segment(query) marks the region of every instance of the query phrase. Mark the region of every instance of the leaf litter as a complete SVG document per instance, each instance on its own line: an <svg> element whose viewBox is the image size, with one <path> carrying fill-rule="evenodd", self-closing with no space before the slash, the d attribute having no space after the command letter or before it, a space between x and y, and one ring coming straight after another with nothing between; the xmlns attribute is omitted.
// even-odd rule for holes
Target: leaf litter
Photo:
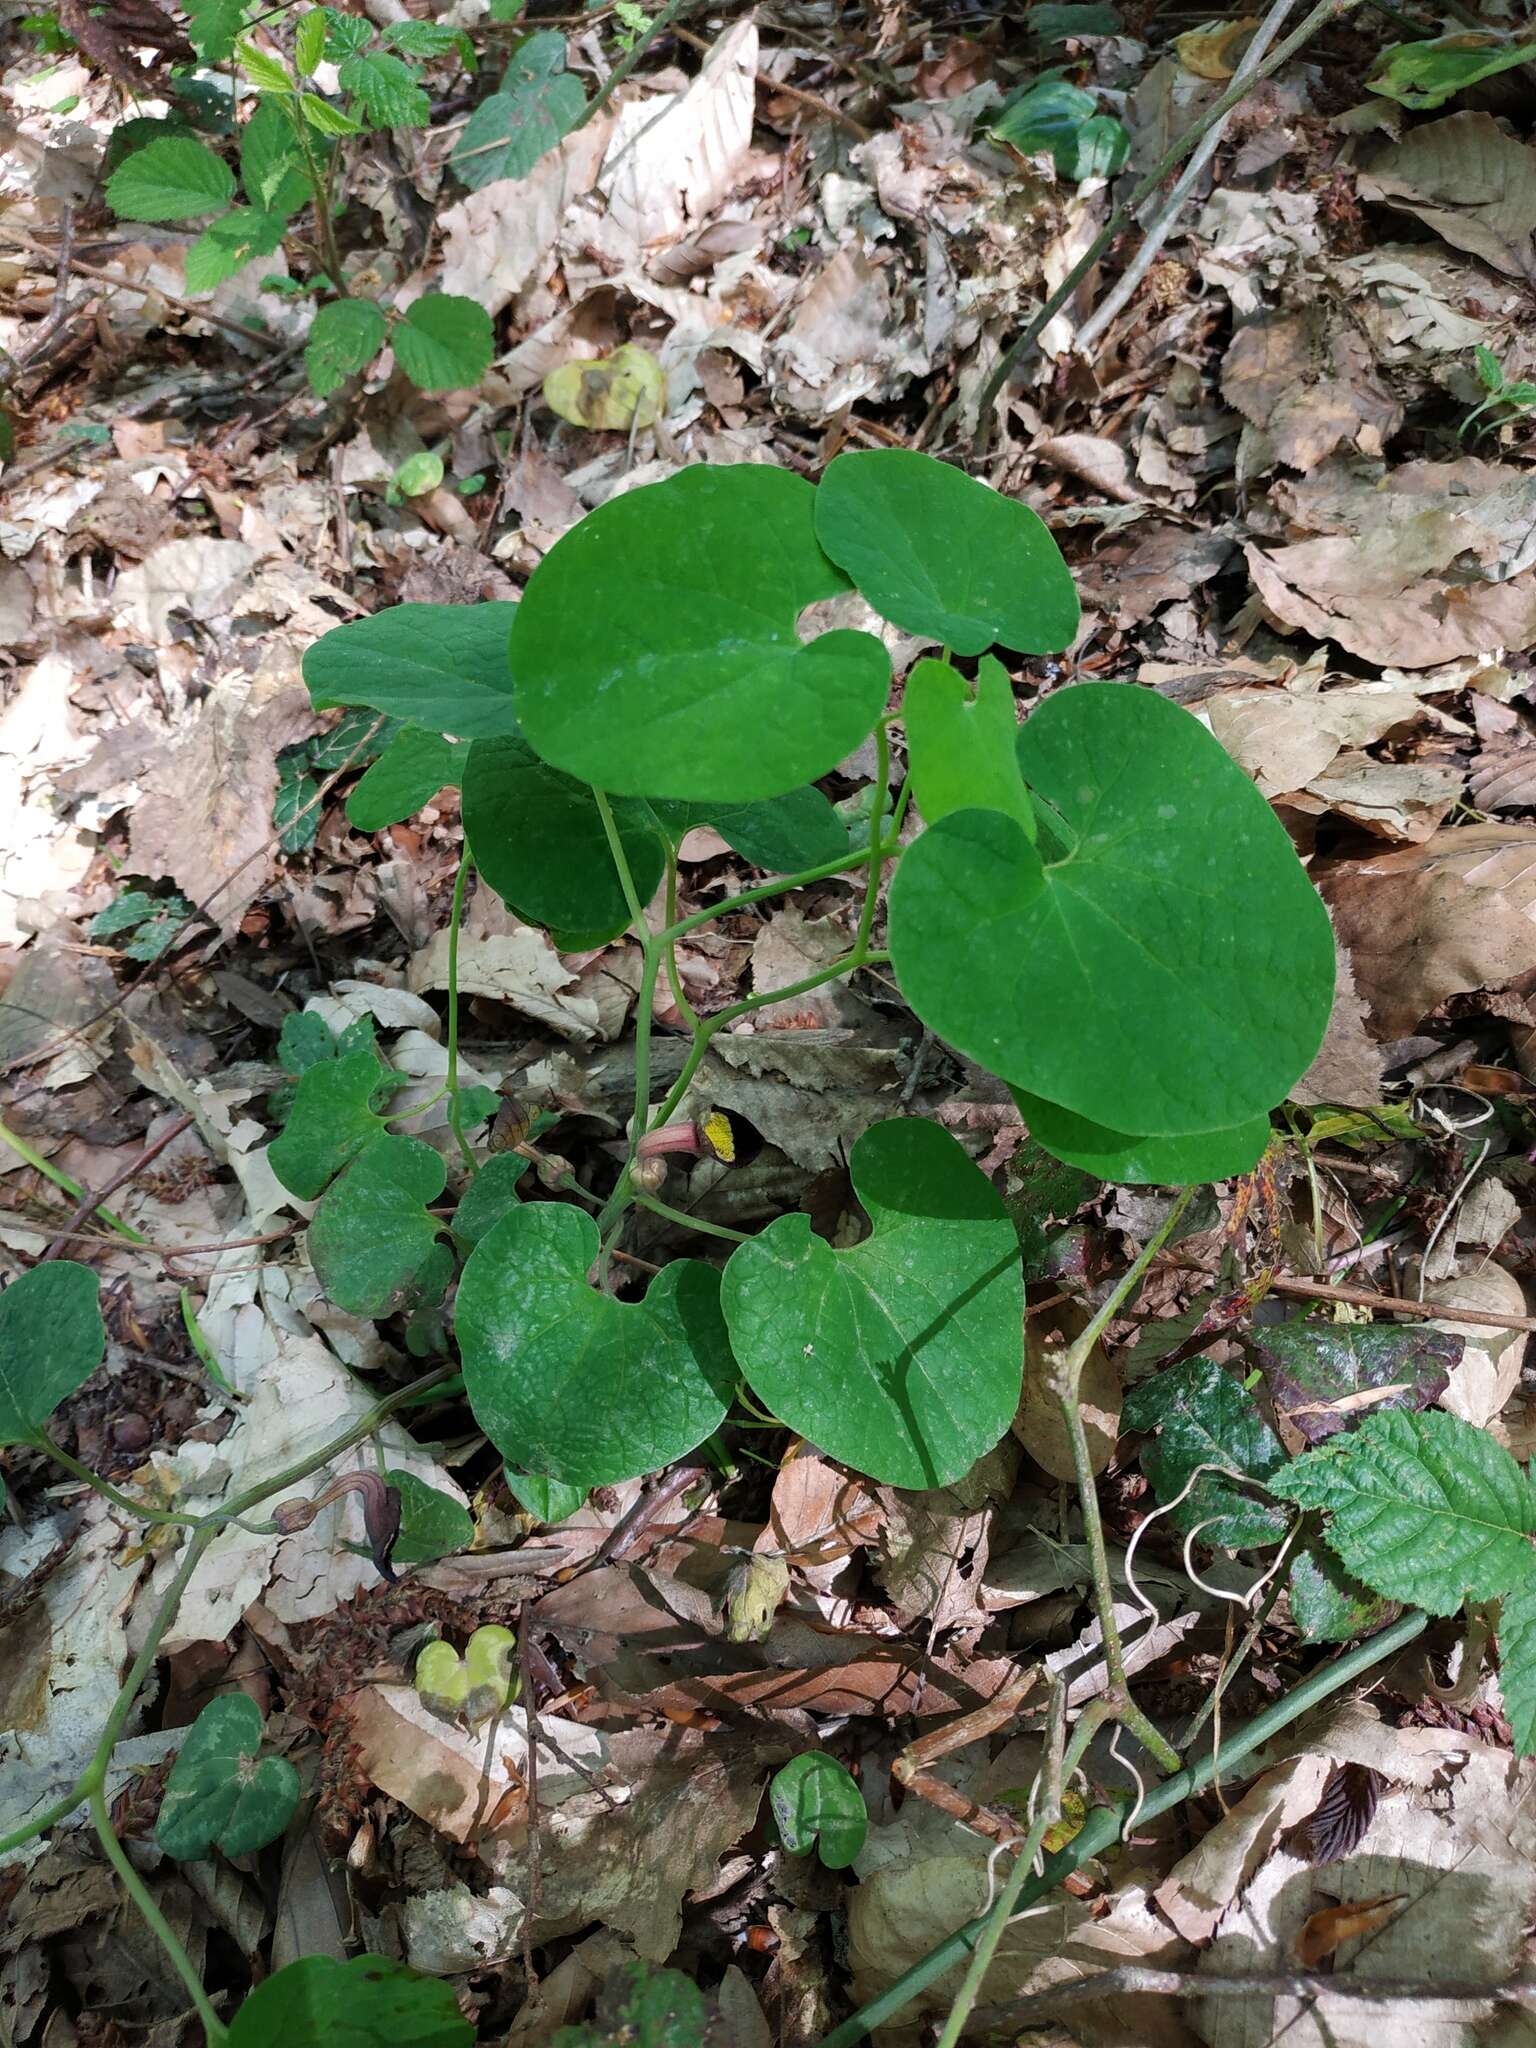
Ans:
<svg viewBox="0 0 1536 2048"><path fill-rule="evenodd" d="M59 11L80 47L24 59L12 107L0 326L18 445L0 476L0 606L9 654L0 732L4 1258L11 1283L48 1251L96 1265L107 1289L107 1359L55 1418L59 1445L160 1510L200 1512L339 1433L445 1350L440 1302L369 1320L337 1308L300 1246L308 1211L266 1156L309 1056L364 1046L458 1190L443 1021L460 797L450 782L374 833L347 817L367 747L309 771L304 843L285 846L278 806L295 751L327 738L298 674L317 634L397 601L508 599L582 513L692 464L748 461L813 473L845 447L919 447L964 460L978 392L1026 308L1060 282L1124 190L1230 78L1242 25L1174 37L1143 8L1035 9L998 36L895 5L857 31L834 10L708 16L644 42L636 74L574 131L556 92L523 159L493 95L382 168L353 158L355 258L480 304L497 324L496 360L470 390L413 392L378 362L324 403L305 387L281 251L197 291L176 222L116 236L97 195L125 57L155 44L139 10ZM1085 602L1071 654L1011 664L1014 705L1094 677L1136 680L1200 716L1288 826L1330 908L1344 972L1325 1048L1258 1174L1218 1185L1204 1231L1165 1250L1085 1387L1116 1616L1139 1694L1162 1727L1239 1722L1390 1613L1254 1486L1304 1444L1351 1438L1375 1415L1448 1416L1527 1457L1532 1062L1535 566L1530 408L1494 398L1536 372L1522 317L1536 231L1536 146L1511 65L1415 108L1370 21L1340 21L1248 97L1128 303L1093 321L1134 237L1059 311L1007 393L983 473L1056 532ZM673 1964L707 1991L689 2040L812 2042L984 1908L994 1846L1041 1761L1043 1697L1009 1705L1021 1670L1056 1672L1077 1714L1109 1683L1085 1529L1048 1397L1053 1354L1154 1225L1143 1201L1047 1159L1014 1106L870 978L783 1002L715 1039L677 1115L732 1119L740 1164L674 1159L667 1201L731 1229L798 1212L843 1254L864 1230L849 1157L869 1124L901 1112L937 1120L987 1172L1025 1248L1029 1370L1012 1434L944 1489L861 1482L811 1441L565 1500L548 1476L504 1470L463 1405L398 1411L326 1471L361 1481L290 1531L231 1528L206 1552L105 1786L154 1892L201 1961L225 1909L153 1847L172 1757L210 1703L251 1700L265 1747L315 1788L308 1840L357 1887L360 1947L445 1979L481 2039L625 2039L628 1963ZM1102 2040L1463 2039L1521 1973L1532 1910L1528 1761L1516 1761L1484 1610L1387 1663L1374 1688L1245 1760L1004 1934L981 2003ZM544 931L475 889L455 962L476 1142L512 1145L508 1189L611 1174L632 1096L640 954L625 938ZM1 1834L58 1797L88 1760L174 1551L18 1445L3 1457L11 1522L0 1543ZM0 1860L8 1932L0 2011L18 2042L121 2011L173 2041L183 2002L158 1962L71 1974L78 1931L111 1913L84 1832ZM859 904L835 874L770 913L738 912L678 948L683 994L705 1013L799 980L848 948ZM423 1706L415 1655L490 1622L523 1630L531 1689L486 1740ZM854 1768L873 1824L848 1873L791 1854L762 1795L783 1762L822 1753ZM1053 63L1128 137L1129 171L999 142L998 108ZM379 1571L363 1501L380 1469L407 1476L460 1548ZM256 1901L221 1983L231 2005L272 1965L267 1909L290 1898L290 1843L237 1872ZM653 926L760 877L702 820ZM961 1812L889 1786L907 1744L980 1714L981 1728L932 1768ZM621 53L537 19L566 88ZM823 791L856 829L877 764L865 749ZM1104 1736L1086 1754L1092 1798L1139 1796ZM677 992L657 989L657 1080L680 1071ZM950 2006L953 1973L906 2009L893 2041ZM395 487L412 457L440 463L430 491ZM646 1257L699 1245L659 1218Z"/></svg>

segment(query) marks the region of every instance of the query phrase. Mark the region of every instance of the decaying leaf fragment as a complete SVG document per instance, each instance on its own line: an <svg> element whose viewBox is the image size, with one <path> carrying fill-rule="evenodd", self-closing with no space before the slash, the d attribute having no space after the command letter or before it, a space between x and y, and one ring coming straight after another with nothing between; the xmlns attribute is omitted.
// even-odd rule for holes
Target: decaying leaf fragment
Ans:
<svg viewBox="0 0 1536 2048"><path fill-rule="evenodd" d="M563 420L595 431L651 427L660 415L666 387L665 372L656 358L633 343L625 343L606 358L570 362L552 370L544 380L543 393L546 404Z"/></svg>

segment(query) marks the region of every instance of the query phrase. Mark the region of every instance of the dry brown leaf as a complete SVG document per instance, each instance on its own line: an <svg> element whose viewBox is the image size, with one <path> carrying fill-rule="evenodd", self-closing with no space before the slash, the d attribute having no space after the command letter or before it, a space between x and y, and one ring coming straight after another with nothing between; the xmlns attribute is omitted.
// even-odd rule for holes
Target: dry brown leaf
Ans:
<svg viewBox="0 0 1536 2048"><path fill-rule="evenodd" d="M1202 533L1174 522L1139 522L1125 536L1108 539L1091 557L1077 577L1083 604L1102 607L1121 630L1143 622L1162 606L1189 598L1194 590L1218 574L1235 550L1235 543L1224 533Z"/></svg>
<svg viewBox="0 0 1536 2048"><path fill-rule="evenodd" d="M1088 1316L1073 1305L1063 1304L1042 1314L1031 1316L1025 1324L1025 1366L1020 1406L1012 1424L1013 1432L1037 1463L1054 1478L1070 1482L1075 1476L1071 1444L1058 1402L1049 1387L1050 1375L1059 1364L1066 1345L1086 1327ZM1094 1473L1104 1471L1119 1437L1122 1396L1118 1371L1102 1344L1097 1342L1088 1356L1082 1377L1079 1403Z"/></svg>
<svg viewBox="0 0 1536 2048"><path fill-rule="evenodd" d="M1362 198L1384 201L1411 213L1453 246L1467 251L1507 274L1528 279L1536 275L1536 151L1512 137L1490 113L1463 111L1415 127L1401 140L1369 156L1358 185Z"/></svg>
<svg viewBox="0 0 1536 2048"><path fill-rule="evenodd" d="M1441 831L1426 842L1361 862L1341 863L1319 877L1340 940L1351 957L1357 985L1383 1038L1402 1036L1451 994L1501 987L1536 967L1536 825L1488 823Z"/></svg>
<svg viewBox="0 0 1536 2048"><path fill-rule="evenodd" d="M627 102L621 107L597 183L607 201L611 220L637 252L669 244L701 224L730 193L745 168L750 151L755 102L758 31L750 19L731 28L714 44L687 90L669 102L654 97Z"/></svg>
<svg viewBox="0 0 1536 2048"><path fill-rule="evenodd" d="M1238 330L1223 361L1220 383L1224 398L1267 435L1277 461L1306 473L1346 442L1368 455L1379 455L1402 422L1402 406L1377 375L1369 346L1355 326L1333 316L1321 302L1290 311L1266 313Z"/></svg>
<svg viewBox="0 0 1536 2048"><path fill-rule="evenodd" d="M495 179L439 215L444 241L443 292L475 298L493 317L534 282L554 248L569 208L592 188L611 134L611 121L603 117L572 132L557 148L546 152L523 179Z"/></svg>
<svg viewBox="0 0 1536 2048"><path fill-rule="evenodd" d="M1347 1942L1365 1936L1386 1925L1395 1915L1406 1894L1394 1893L1379 1898L1322 1908L1307 1919L1292 1945L1296 1959L1305 1969L1315 1969Z"/></svg>
<svg viewBox="0 0 1536 2048"><path fill-rule="evenodd" d="M1367 1006L1356 989L1352 961L1336 942L1336 975L1334 1000L1323 1042L1311 1067L1291 1089L1291 1100L1304 1105L1331 1103L1355 1107L1371 1107L1382 1101L1383 1054L1366 1027Z"/></svg>
<svg viewBox="0 0 1536 2048"><path fill-rule="evenodd" d="M1519 1385L1528 1333L1517 1328L1505 1333L1488 1326L1457 1321L1452 1312L1428 1325L1464 1339L1463 1354L1438 1405L1477 1427L1486 1427L1499 1416ZM1427 1285L1424 1298L1435 1303L1508 1315L1517 1322L1529 1315L1524 1292L1518 1279L1499 1264L1480 1259L1468 1263L1470 1269Z"/></svg>
<svg viewBox="0 0 1536 2048"><path fill-rule="evenodd" d="M1344 746L1367 747L1398 728L1418 723L1425 716L1422 700L1416 693L1379 682L1353 682L1326 689L1292 687L1231 689L1205 699L1200 707L1216 737L1268 797L1308 788L1329 769Z"/></svg>

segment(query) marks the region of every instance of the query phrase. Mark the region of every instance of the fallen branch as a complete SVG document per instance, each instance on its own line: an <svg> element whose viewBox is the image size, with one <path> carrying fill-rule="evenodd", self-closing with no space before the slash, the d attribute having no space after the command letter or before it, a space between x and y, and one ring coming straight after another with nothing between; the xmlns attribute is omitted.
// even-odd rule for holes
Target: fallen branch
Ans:
<svg viewBox="0 0 1536 2048"><path fill-rule="evenodd" d="M1431 1318L1510 1331L1536 1331L1536 1317L1522 1317L1450 1303L1421 1302L1375 1291L1323 1283L1304 1278L1282 1276L1269 1281L1269 1291L1287 1297L1316 1300L1423 1318Z"/></svg>
<svg viewBox="0 0 1536 2048"><path fill-rule="evenodd" d="M1016 2028L1055 2014L1060 2007L1106 1998L1141 1995L1194 1998L1285 1998L1382 2005L1408 2003L1418 2006L1452 2006L1506 2002L1536 2008L1536 1984L1515 1982L1498 1985L1463 1984L1444 1980L1400 1981L1304 1972L1251 1976L1228 1976L1198 1971L1161 1970L1141 1965L1126 1965L977 2011L975 2017L978 2027Z"/></svg>

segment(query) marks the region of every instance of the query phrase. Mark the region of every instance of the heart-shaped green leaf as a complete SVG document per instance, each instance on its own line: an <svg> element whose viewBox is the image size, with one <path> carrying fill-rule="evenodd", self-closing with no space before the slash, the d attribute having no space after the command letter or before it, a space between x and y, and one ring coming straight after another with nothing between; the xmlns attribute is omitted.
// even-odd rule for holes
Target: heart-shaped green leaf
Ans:
<svg viewBox="0 0 1536 2048"><path fill-rule="evenodd" d="M849 853L849 831L821 790L808 786L776 797L742 805L657 803L655 809L669 835L678 841L694 826L709 825L752 865L770 873L789 873L846 857Z"/></svg>
<svg viewBox="0 0 1536 2048"><path fill-rule="evenodd" d="M1271 1136L1268 1116L1257 1116L1233 1128L1171 1137L1136 1137L1114 1131L1021 1090L1013 1088L1012 1095L1033 1136L1056 1157L1110 1182L1180 1187L1211 1182L1249 1171L1263 1154Z"/></svg>
<svg viewBox="0 0 1536 2048"><path fill-rule="evenodd" d="M1032 841L1036 835L1034 810L1020 772L1016 753L1017 723L1011 684L1005 669L989 654L979 661L974 687L945 661L919 660L908 677L902 703L913 795L924 820L931 825L956 809L989 809L1014 817Z"/></svg>
<svg viewBox="0 0 1536 2048"><path fill-rule="evenodd" d="M399 1493L401 1528L391 1549L391 1560L395 1566L432 1561L467 1550L474 1541L475 1525L470 1513L453 1497L431 1486L411 1472L392 1468L384 1473L385 1482Z"/></svg>
<svg viewBox="0 0 1536 2048"><path fill-rule="evenodd" d="M739 803L777 795L829 772L869 733L885 705L890 672L885 648L870 635L839 629L803 645L796 624L803 609L849 587L815 539L813 486L768 465L695 466L606 502L557 543L534 573L515 615L512 656L523 732L550 764L611 793Z"/></svg>
<svg viewBox="0 0 1536 2048"><path fill-rule="evenodd" d="M519 738L478 739L470 749L463 781L463 826L480 873L502 899L530 921L558 930L608 930L628 922L628 906L591 787L547 765ZM611 808L641 902L650 900L666 864L663 843L647 804L617 798Z"/></svg>
<svg viewBox="0 0 1536 2048"><path fill-rule="evenodd" d="M893 449L843 453L830 463L817 493L815 521L819 543L879 613L904 630L938 642L962 655L978 655L996 643L1018 652L1047 653L1070 646L1078 628L1079 607L1073 579L1048 528L1036 513L950 465L920 453Z"/></svg>
<svg viewBox="0 0 1536 2048"><path fill-rule="evenodd" d="M1019 763L1053 836L1071 850L1047 863L1014 820L991 811L955 811L928 829L903 857L890 890L890 945L905 996L930 1029L1014 1084L1108 1128L1135 1136L1230 1130L1270 1110L1308 1066L1321 1040L1331 1005L1335 954L1327 915L1270 806L1198 720L1150 690L1121 685L1080 685L1048 699L1019 732Z"/></svg>
<svg viewBox="0 0 1536 2048"><path fill-rule="evenodd" d="M528 1514L545 1524L555 1525L566 1520L582 1506L586 1498L586 1490L540 1475L517 1472L507 1466L503 1474L509 1490Z"/></svg>
<svg viewBox="0 0 1536 2048"><path fill-rule="evenodd" d="M34 1267L0 1292L0 1448L33 1441L54 1409L81 1386L103 1361L106 1333L99 1308L97 1276L75 1261L61 1260Z"/></svg>
<svg viewBox="0 0 1536 2048"><path fill-rule="evenodd" d="M792 1855L803 1855L816 1845L821 1863L830 1870L851 1866L864 1844L868 1823L867 1806L856 1782L841 1763L822 1752L807 1752L795 1758L775 1775L770 1785L770 1802L785 1847Z"/></svg>
<svg viewBox="0 0 1536 2048"><path fill-rule="evenodd" d="M346 801L347 820L357 829L370 834L413 817L444 788L462 783L471 742L452 740L420 726L408 725L394 735L381 755L367 769Z"/></svg>
<svg viewBox="0 0 1536 2048"><path fill-rule="evenodd" d="M169 1854L184 1861L206 1856L215 1844L231 1857L259 1850L281 1834L293 1812L301 1790L298 1772L287 1760L273 1755L257 1761L263 1730L262 1712L246 1694L234 1693L216 1698L206 1705L184 1739L168 1779L155 1831L158 1844Z"/></svg>
<svg viewBox="0 0 1536 2048"><path fill-rule="evenodd" d="M851 1250L836 1251L812 1233L807 1216L784 1216L732 1253L721 1295L733 1349L755 1392L784 1422L844 1464L894 1486L931 1489L959 1479L1008 1430L1021 1386L1023 1293L1017 1237L1000 1197L954 1139L934 1124L911 1118L874 1125L857 1140L849 1161L854 1188L872 1223L871 1237Z"/></svg>
<svg viewBox="0 0 1536 2048"><path fill-rule="evenodd" d="M414 1674L415 1686L421 1697L439 1713L460 1714L473 1725L503 1710L520 1689L516 1634L501 1625L485 1625L473 1631L462 1658L443 1640L430 1641L420 1652Z"/></svg>
<svg viewBox="0 0 1536 2048"><path fill-rule="evenodd" d="M310 1226L307 1241L310 1259L327 1296L346 1312L378 1320L405 1309L439 1303L453 1274L453 1255L439 1235L443 1226L427 1210L444 1192L446 1172L442 1156L428 1144L409 1137L389 1134L376 1136L326 1190Z"/></svg>
<svg viewBox="0 0 1536 2048"><path fill-rule="evenodd" d="M286 1126L268 1149L269 1162L282 1185L303 1200L316 1200L336 1174L382 1137L388 1127L375 1110L384 1089L395 1078L372 1051L362 1050L310 1065L301 1075Z"/></svg>
<svg viewBox="0 0 1536 2048"><path fill-rule="evenodd" d="M529 1204L505 1216L480 1242L466 1263L456 1300L456 1329L470 1404L481 1427L509 1461L588 1489L648 1473L684 1455L719 1426L729 1403L736 1378L719 1306L719 1274L696 1260L677 1260L653 1281L643 1303L622 1304L589 1286L586 1275L600 1248L597 1227L585 1213L552 1204Z"/></svg>
<svg viewBox="0 0 1536 2048"><path fill-rule="evenodd" d="M507 642L516 605L489 602L476 605L403 604L332 630L312 645L303 657L303 675L316 709L359 704L438 732L468 739L517 734Z"/></svg>
<svg viewBox="0 0 1536 2048"><path fill-rule="evenodd" d="M474 1179L465 1190L452 1219L452 1233L468 1251L472 1249L502 1218L519 1204L518 1185L531 1162L526 1158L510 1152L502 1152L487 1159Z"/></svg>
<svg viewBox="0 0 1536 2048"><path fill-rule="evenodd" d="M474 2028L461 2014L451 1982L422 1976L386 1956L364 1955L345 1963L323 1956L308 1956L284 1966L253 1991L236 2013L229 2030L229 2048L306 2048L323 2042L326 2048L472 2048Z"/></svg>

